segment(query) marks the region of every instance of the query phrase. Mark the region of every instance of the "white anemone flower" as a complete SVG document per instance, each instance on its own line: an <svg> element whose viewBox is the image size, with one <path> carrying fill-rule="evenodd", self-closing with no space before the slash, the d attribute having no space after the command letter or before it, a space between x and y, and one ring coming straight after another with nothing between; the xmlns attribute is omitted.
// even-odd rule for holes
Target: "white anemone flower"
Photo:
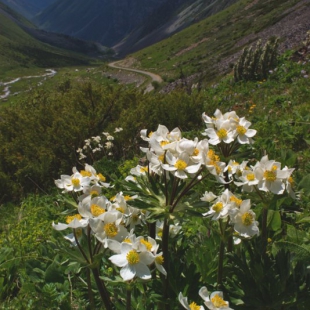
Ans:
<svg viewBox="0 0 310 310"><path fill-rule="evenodd" d="M172 172L176 177L183 179L188 178L188 177L187 173L192 174L197 173L201 165L200 163L196 164L192 164L190 163L190 159L187 153L183 152L177 157L174 156L171 152L167 151L166 156L166 158L167 164L162 164L162 166L164 170Z"/></svg>
<svg viewBox="0 0 310 310"><path fill-rule="evenodd" d="M235 213L233 217L231 217L231 220L234 225L234 229L241 237L250 238L254 236L255 235L259 235L259 232L258 223L255 219L255 213L249 208L251 207L249 198L246 200L242 201L241 205L239 210L235 209Z"/></svg>
<svg viewBox="0 0 310 310"><path fill-rule="evenodd" d="M202 197L201 196L200 200L208 202L210 202L216 199L219 196L214 195L213 192L209 191L211 192L206 191Z"/></svg>
<svg viewBox="0 0 310 310"><path fill-rule="evenodd" d="M202 214L202 215L207 217L211 217L212 220L217 220L221 218L226 218L230 209L230 205L228 204L223 200L222 200L220 196L211 207L209 211L205 213Z"/></svg>
<svg viewBox="0 0 310 310"><path fill-rule="evenodd" d="M78 210L81 215L85 218L92 218L97 217L106 212L109 206L110 206L110 202L108 200L105 196L99 196L92 198L92 196L90 195L86 197L78 204Z"/></svg>
<svg viewBox="0 0 310 310"><path fill-rule="evenodd" d="M120 254L113 255L108 259L114 264L119 267L121 267L120 274L124 281L129 281L136 277L146 280L151 279L151 274L150 270L148 266L154 262L154 257L151 252L145 251L139 253L130 243L122 242L120 250Z"/></svg>
<svg viewBox="0 0 310 310"><path fill-rule="evenodd" d="M281 164L273 160L269 160L267 154L253 167L253 171L257 169L256 173L260 175L260 181L257 186L259 190L267 192L271 192L275 194L282 194L285 189L285 181L288 177L290 175L290 171L286 169L287 170L281 170Z"/></svg>
<svg viewBox="0 0 310 310"><path fill-rule="evenodd" d="M90 218L89 221L90 226L97 239L104 244L104 247L107 248L108 246L108 239L114 239L112 240L122 241L128 235L128 231L122 224L123 217L122 213L113 211L109 211L102 214L95 218Z"/></svg>
<svg viewBox="0 0 310 310"><path fill-rule="evenodd" d="M234 183L238 186L242 186L242 191L247 192L252 192L254 188L254 186L257 186L261 179L261 171L257 169L252 170L251 169L247 170L243 170L242 175L237 178L241 181L240 182L236 181Z"/></svg>
<svg viewBox="0 0 310 310"><path fill-rule="evenodd" d="M205 131L205 136L206 134L209 138L209 144L213 145L217 145L223 141L224 143L228 144L234 141L234 132L232 128L231 122L229 120L225 120L220 123L220 124L216 129L212 128L207 128Z"/></svg>
<svg viewBox="0 0 310 310"><path fill-rule="evenodd" d="M68 192L74 191L75 192L82 191L85 187L89 186L91 180L87 175L86 177L76 170L75 166L73 169L73 173L71 176L67 175L61 175L61 179L55 180L55 183L58 188L64 189L63 193Z"/></svg>
<svg viewBox="0 0 310 310"><path fill-rule="evenodd" d="M204 310L204 307L202 306L197 305L195 302L192 302L190 305L188 302L188 298L183 296L184 295L180 292L178 297L179 301L184 308L188 310Z"/></svg>
<svg viewBox="0 0 310 310"><path fill-rule="evenodd" d="M199 294L204 301L205 305L211 310L233 310L233 309L229 307L229 302L225 301L223 298L223 293L222 291L218 291L212 292L210 295L206 287L202 287L199 291Z"/></svg>
<svg viewBox="0 0 310 310"><path fill-rule="evenodd" d="M61 223L55 224L53 221L52 226L54 229L59 231L64 230L68 228L74 229L83 228L87 226L88 224L88 219L86 219L82 218L80 214L76 214L72 216L67 216L66 221L67 224L63 223Z"/></svg>
<svg viewBox="0 0 310 310"><path fill-rule="evenodd" d="M252 136L253 137L256 135L257 131L253 129L249 129L250 125L251 127L251 122L247 121L243 116L242 119L241 117L238 124L236 127L235 134L237 137L237 139L240 144L252 144L253 142Z"/></svg>

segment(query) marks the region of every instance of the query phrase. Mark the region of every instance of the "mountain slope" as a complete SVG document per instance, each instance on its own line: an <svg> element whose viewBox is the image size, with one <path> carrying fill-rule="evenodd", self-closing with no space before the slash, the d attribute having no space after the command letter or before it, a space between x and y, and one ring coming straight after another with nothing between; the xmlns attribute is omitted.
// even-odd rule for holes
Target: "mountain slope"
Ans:
<svg viewBox="0 0 310 310"><path fill-rule="evenodd" d="M33 17L41 11L43 10L57 0L0 0L0 2L4 3L5 4L15 11L19 13L25 17L29 19Z"/></svg>
<svg viewBox="0 0 310 310"><path fill-rule="evenodd" d="M138 50L161 40L199 20L222 10L238 0L120 0L116 1L104 0L89 0L87 3L83 0L59 0L40 13L33 20L39 27L46 30L69 35L79 38L87 40L97 41L104 45L112 47L121 55Z"/></svg>
<svg viewBox="0 0 310 310"><path fill-rule="evenodd" d="M144 24L132 31L129 36L124 39L113 47L116 53L123 55L136 51L160 41L168 37L173 34L178 32L201 20L219 12L236 2L238 0L197 0L193 1L187 1L184 3L178 3L170 1L160 6Z"/></svg>
<svg viewBox="0 0 310 310"><path fill-rule="evenodd" d="M6 72L18 69L19 68L42 67L57 67L67 65L88 64L90 59L81 54L73 53L63 49L57 48L51 45L42 42L36 39L24 30L26 29L30 32L35 30L24 19L4 5L0 3L0 78L5 75ZM52 38L52 35L46 34L46 36Z"/></svg>
<svg viewBox="0 0 310 310"><path fill-rule="evenodd" d="M225 73L229 72L244 47L255 42L261 38L263 42L272 36L280 36L280 51L282 52L301 42L310 28L310 0L240 0L231 6L217 14L207 18L179 32L168 38L135 53L127 61L136 68L147 70L160 74L167 81L172 81L181 77L191 77L190 83L203 74L205 80L211 80L220 73Z"/></svg>
<svg viewBox="0 0 310 310"><path fill-rule="evenodd" d="M41 13L33 19L33 22L45 30L70 35L86 40L97 41L107 46L112 46L129 34L132 29L139 25L157 8L163 3L173 0L119 0L115 1L105 0L77 0L73 1L69 0L58 0L46 10Z"/></svg>

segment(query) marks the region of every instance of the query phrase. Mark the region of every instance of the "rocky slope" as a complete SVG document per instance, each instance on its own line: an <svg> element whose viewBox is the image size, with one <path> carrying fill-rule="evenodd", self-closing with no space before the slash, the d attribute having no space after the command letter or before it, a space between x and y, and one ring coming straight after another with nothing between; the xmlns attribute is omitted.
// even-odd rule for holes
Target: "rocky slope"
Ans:
<svg viewBox="0 0 310 310"><path fill-rule="evenodd" d="M29 19L33 18L34 16L56 1L57 0L0 0L0 2L1 2L5 4L15 11L21 14L25 17Z"/></svg>

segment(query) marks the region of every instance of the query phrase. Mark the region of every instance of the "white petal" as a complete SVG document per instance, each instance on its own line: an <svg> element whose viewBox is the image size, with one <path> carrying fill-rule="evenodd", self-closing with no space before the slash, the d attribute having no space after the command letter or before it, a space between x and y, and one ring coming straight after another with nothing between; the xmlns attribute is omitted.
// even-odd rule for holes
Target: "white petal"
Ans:
<svg viewBox="0 0 310 310"><path fill-rule="evenodd" d="M149 268L144 264L140 262L139 263L134 265L134 267L136 271L136 276L142 279L147 280L151 278L151 273Z"/></svg>
<svg viewBox="0 0 310 310"><path fill-rule="evenodd" d="M123 267L127 265L128 263L128 262L125 255L123 254L117 254L112 256L108 259L114 264L119 267Z"/></svg>
<svg viewBox="0 0 310 310"><path fill-rule="evenodd" d="M120 270L120 274L124 281L128 281L133 279L136 274L136 272L135 268L132 268L132 266L128 265L124 267Z"/></svg>

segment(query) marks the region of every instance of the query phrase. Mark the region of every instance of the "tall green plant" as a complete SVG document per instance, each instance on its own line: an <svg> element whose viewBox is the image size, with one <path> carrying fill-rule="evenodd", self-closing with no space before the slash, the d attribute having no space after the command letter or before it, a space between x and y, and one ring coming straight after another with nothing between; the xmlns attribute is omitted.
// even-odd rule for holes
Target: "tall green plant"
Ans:
<svg viewBox="0 0 310 310"><path fill-rule="evenodd" d="M272 38L267 41L263 47L260 39L257 41L255 48L252 46L244 48L243 52L234 67L234 76L235 82L242 81L261 80L266 79L271 69L274 69L277 63L277 57L278 55L277 50L279 42L279 38Z"/></svg>

